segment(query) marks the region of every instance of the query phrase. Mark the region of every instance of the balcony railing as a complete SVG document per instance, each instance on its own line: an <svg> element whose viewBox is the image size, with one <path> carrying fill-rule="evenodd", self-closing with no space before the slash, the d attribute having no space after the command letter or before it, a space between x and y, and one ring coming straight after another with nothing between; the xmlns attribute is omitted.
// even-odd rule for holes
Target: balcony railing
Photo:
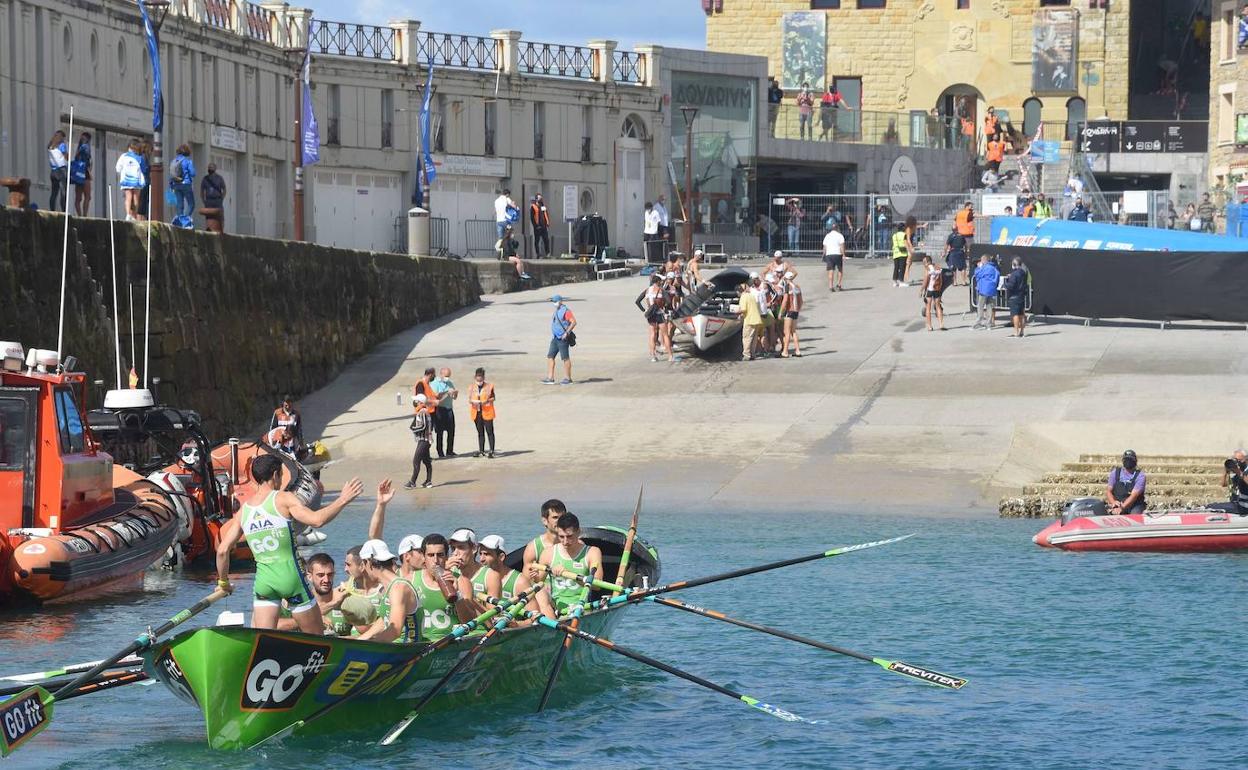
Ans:
<svg viewBox="0 0 1248 770"><path fill-rule="evenodd" d="M370 25L314 20L309 33L309 48L314 53L326 55L345 56L395 61L396 32L393 28Z"/></svg>
<svg viewBox="0 0 1248 770"><path fill-rule="evenodd" d="M274 11L266 9L255 3L245 1L244 6L246 27L244 33L249 38L275 44L276 31L278 23L278 16Z"/></svg>
<svg viewBox="0 0 1248 770"><path fill-rule="evenodd" d="M419 61L423 63L431 59L436 66L441 66L491 71L499 69L499 42L493 38L430 32L417 32L417 51Z"/></svg>
<svg viewBox="0 0 1248 770"><path fill-rule="evenodd" d="M615 51L613 58L613 78L617 83L640 84L644 83L646 78L646 58L640 53L624 51Z"/></svg>
<svg viewBox="0 0 1248 770"><path fill-rule="evenodd" d="M204 23L211 27L229 30L233 28L234 6L233 0L203 0Z"/></svg>
<svg viewBox="0 0 1248 770"><path fill-rule="evenodd" d="M596 75L595 66L596 58L594 49L578 46L522 41L517 45L518 67L521 72L546 76L593 80Z"/></svg>
<svg viewBox="0 0 1248 770"><path fill-rule="evenodd" d="M962 135L956 119L926 115L917 120L911 113L867 111L843 108L822 109L817 101L808 118L804 121L797 104L787 103L769 111L770 132L774 138L877 145L895 144L903 146L951 149L969 149L970 138Z"/></svg>

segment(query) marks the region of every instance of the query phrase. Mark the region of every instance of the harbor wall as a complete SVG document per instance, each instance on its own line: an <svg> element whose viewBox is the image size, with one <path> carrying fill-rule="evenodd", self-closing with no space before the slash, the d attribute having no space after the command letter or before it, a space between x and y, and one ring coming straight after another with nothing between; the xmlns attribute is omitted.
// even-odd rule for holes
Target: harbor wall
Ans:
<svg viewBox="0 0 1248 770"><path fill-rule="evenodd" d="M180 230L161 224L152 227L150 377L159 379L157 401L200 411L211 439L253 434L285 391L300 396L326 384L350 362L399 331L477 303L480 288L475 266L463 261L337 249L306 243ZM0 208L0 339L19 341L27 347L56 348L64 216ZM105 380L105 386L92 388L88 406L96 407L115 380L109 219L71 219L63 353L75 355L92 380ZM129 289L133 288L136 368L142 378L144 297L147 227L117 221L115 231L123 373L131 367Z"/></svg>

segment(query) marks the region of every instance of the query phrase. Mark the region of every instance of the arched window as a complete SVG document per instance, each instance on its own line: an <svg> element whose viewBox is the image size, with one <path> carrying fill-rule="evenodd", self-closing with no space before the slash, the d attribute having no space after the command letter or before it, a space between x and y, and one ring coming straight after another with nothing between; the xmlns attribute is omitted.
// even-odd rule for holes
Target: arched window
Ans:
<svg viewBox="0 0 1248 770"><path fill-rule="evenodd" d="M1041 119L1042 103L1039 99L1033 97L1023 101L1023 132L1029 138L1034 136L1040 124Z"/></svg>
<svg viewBox="0 0 1248 770"><path fill-rule="evenodd" d="M644 140L646 137L644 124L638 116L630 114L623 122L620 136L624 138L631 138L640 140Z"/></svg>
<svg viewBox="0 0 1248 770"><path fill-rule="evenodd" d="M1086 122L1086 103L1084 99L1079 97L1073 97L1066 102L1067 112L1066 139L1072 139L1078 136L1079 130L1079 124Z"/></svg>

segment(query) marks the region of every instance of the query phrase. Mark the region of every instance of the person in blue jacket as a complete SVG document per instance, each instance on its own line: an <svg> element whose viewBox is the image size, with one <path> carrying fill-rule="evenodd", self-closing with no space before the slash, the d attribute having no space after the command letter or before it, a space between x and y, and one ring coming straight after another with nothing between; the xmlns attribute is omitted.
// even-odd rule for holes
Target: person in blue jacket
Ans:
<svg viewBox="0 0 1248 770"><path fill-rule="evenodd" d="M170 186L175 196L175 219L185 217L186 219L176 223L186 227L194 212L194 188L193 184L196 173L189 146L184 143L177 148L176 154L170 165Z"/></svg>
<svg viewBox="0 0 1248 770"><path fill-rule="evenodd" d="M977 329L984 328L991 329L995 328L995 309L997 290L1000 277L1000 272L997 266L986 253L980 256L980 262L973 274L973 279L976 291L978 313L976 322L972 328Z"/></svg>

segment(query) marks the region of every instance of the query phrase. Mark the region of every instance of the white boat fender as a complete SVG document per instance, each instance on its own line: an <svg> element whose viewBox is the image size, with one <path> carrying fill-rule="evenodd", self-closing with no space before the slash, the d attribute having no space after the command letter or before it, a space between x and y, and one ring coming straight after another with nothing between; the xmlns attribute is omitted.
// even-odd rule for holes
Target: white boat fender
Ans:
<svg viewBox="0 0 1248 770"><path fill-rule="evenodd" d="M296 536L296 542L298 546L309 547L318 545L326 541L329 537L323 532L316 529L310 529L305 532L301 533Z"/></svg>
<svg viewBox="0 0 1248 770"><path fill-rule="evenodd" d="M215 625L220 626L241 626L245 625L245 614L242 612L228 611L223 611L219 614Z"/></svg>
<svg viewBox="0 0 1248 770"><path fill-rule="evenodd" d="M168 493L168 497L178 517L179 527L174 539L179 542L187 539L191 536L193 516L192 504L187 494L186 487L178 476L165 471L155 471L146 478Z"/></svg>

